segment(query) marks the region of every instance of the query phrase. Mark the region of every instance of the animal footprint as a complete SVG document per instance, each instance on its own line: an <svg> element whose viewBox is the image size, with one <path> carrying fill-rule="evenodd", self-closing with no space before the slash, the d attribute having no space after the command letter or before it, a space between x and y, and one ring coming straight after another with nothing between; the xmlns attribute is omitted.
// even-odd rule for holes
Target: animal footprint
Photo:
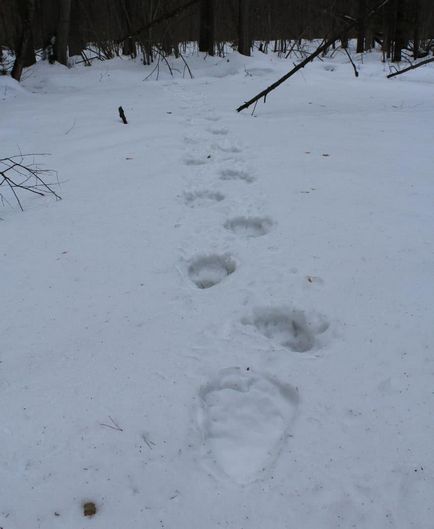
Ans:
<svg viewBox="0 0 434 529"><path fill-rule="evenodd" d="M199 206L200 207L212 205L214 203L223 201L225 197L222 193L205 190L201 190L203 191L188 192L184 194L185 204L191 207Z"/></svg>
<svg viewBox="0 0 434 529"><path fill-rule="evenodd" d="M257 237L262 236L268 233L272 227L272 223L271 219L264 217L265 218L257 217L237 217L227 221L224 225L225 228L233 232L238 235L249 237Z"/></svg>
<svg viewBox="0 0 434 529"><path fill-rule="evenodd" d="M307 285L310 285L321 286L324 284L324 280L318 276L308 275L305 278Z"/></svg>
<svg viewBox="0 0 434 529"><path fill-rule="evenodd" d="M239 153L243 152L241 147L237 145L232 143L226 139L221 142L223 143L213 146L217 149L225 153Z"/></svg>
<svg viewBox="0 0 434 529"><path fill-rule="evenodd" d="M208 159L205 157L201 158L187 157L184 159L184 163L188 166L199 166L207 164Z"/></svg>
<svg viewBox="0 0 434 529"><path fill-rule="evenodd" d="M225 128L211 128L207 130L211 133L211 134L216 135L224 136L228 134L228 130Z"/></svg>
<svg viewBox="0 0 434 529"><path fill-rule="evenodd" d="M248 183L252 183L255 179L251 175L244 171L235 169L225 169L220 172L220 178L221 180L230 181L239 180L244 181Z"/></svg>
<svg viewBox="0 0 434 529"><path fill-rule="evenodd" d="M205 462L221 477L228 477L240 484L245 484L254 480L269 466L273 463L288 435L288 431L294 418L298 402L298 393L293 387L279 382L273 378L234 367L222 370L218 375L200 390L199 426L202 434Z"/></svg>
<svg viewBox="0 0 434 529"><path fill-rule="evenodd" d="M260 333L278 343L282 346L294 352L307 352L317 347L321 346L320 336L326 332L329 327L329 323L321 316L316 314L307 314L303 311L289 308L267 308L263 309L255 309L252 319L244 319L241 323L253 325Z"/></svg>
<svg viewBox="0 0 434 529"><path fill-rule="evenodd" d="M203 256L196 259L191 263L188 269L188 274L192 282L200 289L207 289L221 282L226 277L233 273L236 269L236 263L232 258L226 255L214 255Z"/></svg>

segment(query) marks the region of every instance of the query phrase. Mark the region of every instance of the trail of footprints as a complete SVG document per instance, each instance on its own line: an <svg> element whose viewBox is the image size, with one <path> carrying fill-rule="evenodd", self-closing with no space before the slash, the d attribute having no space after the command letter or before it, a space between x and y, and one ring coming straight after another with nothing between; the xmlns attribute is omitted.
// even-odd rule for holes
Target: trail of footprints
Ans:
<svg viewBox="0 0 434 529"><path fill-rule="evenodd" d="M273 464L290 433L292 424L296 415L299 399L298 391L294 387L268 375L255 372L249 368L230 367L220 371L199 390L198 425L202 441L202 455L204 463L216 476L244 485L256 480ZM321 347L323 337L330 325L322 316L287 307L256 308L251 315L243 319L241 323L280 348L295 353L306 353ZM236 261L229 255L209 254L194 257L190 262L187 271L189 279L198 290L208 290L218 285L237 271ZM268 217L247 217L239 216L227 219L222 228L238 237L251 238L266 236L273 229L273 220ZM228 129L218 126L219 116L206 116L206 121L214 123L205 130L216 138L223 138L222 142L211 146L210 151L234 155L242 153L242 149L227 139ZM184 204L191 208L204 208L223 202L226 197L223 192L200 189L184 194ZM256 180L249 172L237 166L236 160L230 159L230 165L219 170L218 177L221 182L237 182L251 184ZM187 166L201 166L213 161L211 154L199 155L195 154L187 155L184 161ZM186 145L197 145L197 141L186 137Z"/></svg>

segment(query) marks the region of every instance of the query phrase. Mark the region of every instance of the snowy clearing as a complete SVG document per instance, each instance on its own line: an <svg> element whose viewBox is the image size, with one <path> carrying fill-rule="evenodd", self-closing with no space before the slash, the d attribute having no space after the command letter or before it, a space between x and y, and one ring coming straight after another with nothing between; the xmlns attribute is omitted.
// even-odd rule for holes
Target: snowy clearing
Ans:
<svg viewBox="0 0 434 529"><path fill-rule="evenodd" d="M286 72L293 63L261 53L250 59L231 52L226 58L189 57L194 80L182 78L183 64L173 61L175 79L161 66L159 80L145 80L153 68L120 59L70 69L40 63L25 72L22 85L0 76L0 141L2 154L51 153L40 162L58 171L60 200L22 195L24 213L14 204L0 208L1 313L0 374L1 403L0 525L3 529L152 528L177 529L229 528L432 529L434 517L434 317L434 150L432 145L434 68L426 67L389 81L376 53L356 58L361 77L355 79L345 54L311 64L256 107L255 116L233 110ZM84 502L94 502L98 512L90 519L82 517ZM121 104L130 124L122 125L116 111Z"/></svg>

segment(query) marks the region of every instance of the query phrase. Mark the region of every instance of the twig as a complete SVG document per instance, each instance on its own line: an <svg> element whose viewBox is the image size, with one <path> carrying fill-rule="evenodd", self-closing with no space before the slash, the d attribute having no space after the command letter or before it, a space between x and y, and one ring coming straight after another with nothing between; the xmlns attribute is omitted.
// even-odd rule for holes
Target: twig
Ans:
<svg viewBox="0 0 434 529"><path fill-rule="evenodd" d="M151 450L154 448L152 447L157 445L152 441L147 439L146 435L144 434L143 433L142 438L147 445L150 450Z"/></svg>
<svg viewBox="0 0 434 529"><path fill-rule="evenodd" d="M347 49L348 48L344 48L344 50L348 57L353 67L356 79L359 75L359 73L356 66L353 61L351 56Z"/></svg>
<svg viewBox="0 0 434 529"><path fill-rule="evenodd" d="M121 119L124 124L128 124L127 117L126 119L125 113L121 105L118 109L119 115Z"/></svg>
<svg viewBox="0 0 434 529"><path fill-rule="evenodd" d="M53 195L56 199L60 200L61 198L52 188L43 178L43 174L51 174L53 173L58 174L54 171L40 169L34 162L27 164L26 160L30 157L38 156L35 154L22 154L0 159L0 187L3 185L10 190L20 209L23 211L23 206L16 190L23 190L43 197L47 193ZM5 198L6 197L2 197L2 205Z"/></svg>
<svg viewBox="0 0 434 529"><path fill-rule="evenodd" d="M76 120L75 118L72 125L65 133L65 135L68 135L75 126L76 122Z"/></svg>
<svg viewBox="0 0 434 529"><path fill-rule="evenodd" d="M194 77L189 66L186 61L182 53L179 53L180 56L185 65L184 73L186 68L187 69L190 75L191 79L195 78Z"/></svg>
<svg viewBox="0 0 434 529"><path fill-rule="evenodd" d="M100 426L106 427L117 431L123 432L123 429L115 422L111 416L108 416L108 417L112 423L112 425L103 423L100 423Z"/></svg>

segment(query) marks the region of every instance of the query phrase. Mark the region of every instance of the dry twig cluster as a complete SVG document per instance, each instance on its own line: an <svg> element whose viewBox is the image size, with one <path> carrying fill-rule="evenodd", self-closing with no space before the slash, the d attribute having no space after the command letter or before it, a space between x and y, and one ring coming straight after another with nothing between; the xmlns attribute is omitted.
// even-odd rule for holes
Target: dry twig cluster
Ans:
<svg viewBox="0 0 434 529"><path fill-rule="evenodd" d="M54 191L53 186L59 184L57 177L57 173L53 170L43 169L35 161L37 156L45 156L42 154L21 154L0 159L0 200L2 204L9 203L9 196L14 199L22 211L24 210L20 197L22 192L27 192L42 196L50 195L59 200L62 198ZM54 182L47 182L47 178L53 177L57 180Z"/></svg>

